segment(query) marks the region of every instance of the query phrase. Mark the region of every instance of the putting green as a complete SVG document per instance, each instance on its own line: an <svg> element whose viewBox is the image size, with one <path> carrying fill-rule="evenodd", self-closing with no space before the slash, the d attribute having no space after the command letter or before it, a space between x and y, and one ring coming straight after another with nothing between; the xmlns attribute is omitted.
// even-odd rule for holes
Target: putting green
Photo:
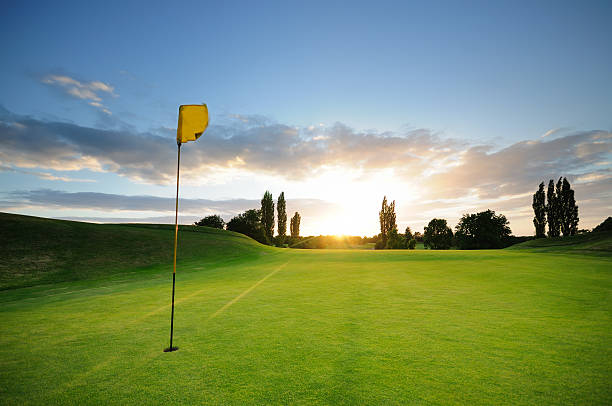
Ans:
<svg viewBox="0 0 612 406"><path fill-rule="evenodd" d="M612 262L610 256L532 252L528 250L474 251L407 251L291 250L260 247L243 256L190 258L179 262L174 343L181 349L172 353L161 352L168 344L172 269L167 264L112 273L107 276L0 291L0 404L13 404L495 404L609 404L612 400Z"/></svg>

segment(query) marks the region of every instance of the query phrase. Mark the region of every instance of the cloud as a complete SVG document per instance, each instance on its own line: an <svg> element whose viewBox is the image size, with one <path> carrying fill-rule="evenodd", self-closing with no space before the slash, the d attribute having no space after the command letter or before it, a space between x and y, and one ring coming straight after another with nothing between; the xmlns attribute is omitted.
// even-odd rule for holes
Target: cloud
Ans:
<svg viewBox="0 0 612 406"><path fill-rule="evenodd" d="M52 74L44 76L41 80L42 83L61 90L66 94L74 98L88 101L88 104L109 115L112 114L110 110L102 104L102 94L118 97L113 86L100 81L96 81L82 82L65 75L55 75Z"/></svg>
<svg viewBox="0 0 612 406"><path fill-rule="evenodd" d="M26 191L16 191L8 193L8 200L11 204L33 206L60 208L83 209L90 209L104 211L174 212L175 197L135 196L90 192L69 192L47 189ZM259 206L259 200L240 199L219 201L203 199L191 199L181 198L181 211L188 213L201 211L203 208L228 214L243 211L247 209Z"/></svg>
<svg viewBox="0 0 612 406"><path fill-rule="evenodd" d="M471 147L460 153L457 161L451 170L431 175L427 181L431 197L457 197L469 194L477 195L480 199L487 199L520 194L533 189L542 181L566 175L570 180L593 173L598 163L608 161L612 152L612 133L604 131L583 131L546 141L522 141L495 152L488 148L477 146Z"/></svg>
<svg viewBox="0 0 612 406"><path fill-rule="evenodd" d="M188 144L182 151L182 179L190 182L221 174L225 181L237 173L253 175L264 174L292 180L309 180L336 168L348 169L363 179L386 170L399 189L405 183L412 185L425 205L411 212L429 214L434 207L447 207L446 213L472 212L481 208L512 210L518 216L528 216L531 200L530 195L541 181L566 176L574 186L579 203L599 214L610 207L610 168L612 160L612 133L607 131L580 131L515 143L500 149L489 145L472 145L447 139L427 129L419 129L402 132L358 132L342 124L302 128L276 123L262 117L239 116L215 123L195 145ZM137 181L156 184L171 184L175 182L176 148L172 130L149 133L137 133L130 129L104 130L55 121L51 122L13 114L0 107L0 163L10 167L53 169L63 171L85 169L115 173ZM513 201L512 208L503 202Z"/></svg>
<svg viewBox="0 0 612 406"><path fill-rule="evenodd" d="M541 137L542 138L544 138L552 136L552 135L567 131L571 130L570 129L566 127L560 127L556 128L553 128L545 132Z"/></svg>
<svg viewBox="0 0 612 406"><path fill-rule="evenodd" d="M185 170L194 174L203 174L226 170L243 170L283 177L294 180L307 178L319 173L327 167L347 167L367 170L410 166L419 173L433 161L441 165L460 144L452 141L443 141L428 130L416 130L402 134L380 133L359 133L341 124L312 130L302 129L275 123L263 123L257 119L244 122L240 119L224 125L212 125L195 147L184 148L182 154ZM0 161L7 165L65 170L88 169L115 173L139 181L161 184L174 182L175 142L171 137L148 133L137 133L127 130L104 130L80 126L70 123L43 121L28 117L9 114L11 118L3 119L0 113Z"/></svg>
<svg viewBox="0 0 612 406"><path fill-rule="evenodd" d="M17 210L25 208L68 209L82 209L93 210L108 213L128 213L123 216L101 217L71 217L69 219L106 222L132 222L137 221L174 222L173 216L138 216L134 214L149 212L173 214L175 209L175 197L141 196L135 196L90 192L70 192L48 189L39 189L27 191L16 191L5 193L5 198L0 201L0 208L7 210ZM260 200L250 199L239 199L217 200L180 198L180 209L181 215L188 219L195 217L200 218L210 214L219 214L227 221L233 216L246 210L260 207ZM323 214L332 214L342 209L335 204L318 199L287 199L287 212L290 214L298 210L305 219L320 217Z"/></svg>
<svg viewBox="0 0 612 406"><path fill-rule="evenodd" d="M174 164L173 141L163 137L146 134L134 134L126 131L100 130L67 123L42 121L26 117L9 116L5 121L0 113L0 163L23 168L40 168L66 171L86 169L97 171L112 172L138 180L145 180L155 183L169 182ZM20 126L14 125L15 120Z"/></svg>
<svg viewBox="0 0 612 406"><path fill-rule="evenodd" d="M94 183L97 181L90 179L74 178L63 176L57 176L47 172L42 172L26 170L2 165L0 163L0 172L8 172L19 173L28 175L32 175L44 180L71 182Z"/></svg>

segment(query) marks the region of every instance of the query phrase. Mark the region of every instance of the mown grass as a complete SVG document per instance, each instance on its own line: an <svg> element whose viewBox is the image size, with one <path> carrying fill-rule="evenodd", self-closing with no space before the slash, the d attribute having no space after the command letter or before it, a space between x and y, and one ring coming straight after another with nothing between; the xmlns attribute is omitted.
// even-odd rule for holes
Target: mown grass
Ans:
<svg viewBox="0 0 612 406"><path fill-rule="evenodd" d="M144 271L148 267L172 263L173 256L174 226L133 224L121 225L89 223L57 220L4 213L0 213L0 251L2 258L0 265L0 290L5 289L56 283L71 280L85 280L128 272ZM216 262L231 258L258 255L264 247L241 234L205 227L181 226L181 261L194 260Z"/></svg>
<svg viewBox="0 0 612 406"><path fill-rule="evenodd" d="M603 232L579 234L574 236L562 237L544 238L536 239L512 246L507 249L514 250L522 250L526 249L539 252L558 252L562 253L581 252L592 254L600 253L604 255L612 254L612 231L603 231Z"/></svg>
<svg viewBox="0 0 612 406"><path fill-rule="evenodd" d="M151 266L143 270L0 292L2 331L0 338L0 404L495 404L610 404L612 400L612 269L610 256L532 252L528 250L474 251L389 251L269 249L255 246L229 259L202 254L182 261L178 271L175 341L181 350L171 354L161 351L168 344L171 278L169 266ZM206 245L210 235L200 235L200 245Z"/></svg>

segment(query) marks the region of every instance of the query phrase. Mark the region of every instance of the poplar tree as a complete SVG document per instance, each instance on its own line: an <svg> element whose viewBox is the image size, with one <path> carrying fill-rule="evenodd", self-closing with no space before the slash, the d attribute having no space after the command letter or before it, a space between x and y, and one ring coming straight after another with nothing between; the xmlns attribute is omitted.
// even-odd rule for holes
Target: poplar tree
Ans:
<svg viewBox="0 0 612 406"><path fill-rule="evenodd" d="M541 182L538 190L533 196L533 201L532 205L534 212L534 217L533 221L535 228L535 232L536 238L542 238L546 237L545 229L546 227L546 206L545 201L544 182Z"/></svg>
<svg viewBox="0 0 612 406"><path fill-rule="evenodd" d="M282 238L286 236L287 227L287 223L286 202L285 201L284 192L281 192L277 202L277 224L278 236Z"/></svg>
<svg viewBox="0 0 612 406"><path fill-rule="evenodd" d="M291 237L299 237L299 233L301 217L299 213L295 212L294 216L291 218L290 223L290 229Z"/></svg>
<svg viewBox="0 0 612 406"><path fill-rule="evenodd" d="M547 192L547 198L546 211L548 226L548 237L557 237L560 235L559 214L559 204L555 190L555 185L554 180L551 179L549 182Z"/></svg>
<svg viewBox="0 0 612 406"><path fill-rule="evenodd" d="M578 217L578 207L575 200L574 193L568 180L564 177L562 182L560 178L558 185L558 193L557 198L560 203L559 205L560 211L560 226L563 236L575 235L577 231L579 218Z"/></svg>
<svg viewBox="0 0 612 406"><path fill-rule="evenodd" d="M546 219L548 223L548 237L558 237L562 233L564 237L577 234L579 221L578 212L578 206L576 205L575 196L570 184L566 177L560 177L555 186L554 179L549 181L546 197L547 201L545 208L546 212ZM535 215L534 222L537 231L538 226L537 221L538 213L536 207L539 203L539 197L535 198L542 189L542 183L540 189L534 196L534 201L533 206Z"/></svg>
<svg viewBox="0 0 612 406"><path fill-rule="evenodd" d="M388 207L387 202L386 196L384 196L382 204L381 210L379 213L380 229L381 233L380 233L382 241L382 244L383 248L386 244L387 238L387 218L386 214L388 209L386 208Z"/></svg>
<svg viewBox="0 0 612 406"><path fill-rule="evenodd" d="M395 201L394 201L387 207L389 208L388 213L388 219L387 223L388 229L388 233L392 231L393 229L397 229L396 219L395 206Z"/></svg>
<svg viewBox="0 0 612 406"><path fill-rule="evenodd" d="M381 209L379 213L379 217L381 230L381 240L382 238L381 246L382 248L386 247L389 235L392 230L397 230L396 218L395 207L395 200L390 204L387 203L386 195L384 196Z"/></svg>
<svg viewBox="0 0 612 406"><path fill-rule="evenodd" d="M275 221L274 216L274 204L272 194L268 191L266 191L261 201L261 222L264 232L269 243L271 242L273 238Z"/></svg>

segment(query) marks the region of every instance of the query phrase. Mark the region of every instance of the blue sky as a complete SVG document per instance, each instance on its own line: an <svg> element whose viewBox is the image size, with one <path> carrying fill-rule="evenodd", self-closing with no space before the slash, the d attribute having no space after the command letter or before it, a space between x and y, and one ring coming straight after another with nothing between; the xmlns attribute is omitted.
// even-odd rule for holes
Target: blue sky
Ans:
<svg viewBox="0 0 612 406"><path fill-rule="evenodd" d="M376 233L376 206L385 194L405 203L405 213L397 213L401 224L420 228L436 210L451 220L486 203L508 214L517 233L531 233L528 193L547 177L569 176L591 198L584 207L591 212L585 227L611 211L610 195L603 192L610 184L610 133L612 129L612 4L608 2L510 2L275 2L199 2L175 4L167 2L15 2L4 5L0 23L3 56L0 66L0 103L7 112L4 122L69 123L62 131L100 130L100 139L113 132L131 136L172 138L179 104L207 102L211 115L210 140L187 146L204 154L207 146L228 159L218 162L205 157L197 158L196 171L186 177L182 195L187 199L259 199L265 189L304 201L312 199L322 202L312 213L310 233L333 231L351 222L345 219L328 230L321 228L328 213L347 212L365 189L370 196L359 207L373 211L373 216L350 232L364 234ZM50 190L67 193L96 192L114 195L172 196L173 188L166 177L143 177L143 155L123 160L97 144L74 152L80 159L47 163L40 160L54 149L30 157L24 145L1 157L0 184L5 193ZM512 166L521 158L508 159L507 170L522 179L497 202L491 200L495 181L466 183L444 194L441 188L426 191L413 177L427 178L446 169L449 178L459 176L454 164L466 170L501 151L527 153L516 143L543 142L579 135L574 144L551 151L540 168ZM83 195L67 195L70 204L16 203L15 195L4 194L4 210L60 217L114 218L165 217L165 209L154 213L73 206ZM404 166L401 155L383 164L390 138L411 141L398 144L406 158ZM466 162L466 150L486 147L488 152L477 162ZM296 176L288 155L299 147L302 168ZM235 140L257 140L248 151L236 142L227 142L233 135ZM509 197L521 199L521 209L500 204ZM568 166L567 156L573 152L578 161ZM277 166L265 164L265 159L278 160ZM429 153L447 148L447 155ZM275 153L264 155L265 144ZM11 138L3 138L7 152ZM592 189L603 191L593 199ZM427 210L417 205L428 201Z"/></svg>

